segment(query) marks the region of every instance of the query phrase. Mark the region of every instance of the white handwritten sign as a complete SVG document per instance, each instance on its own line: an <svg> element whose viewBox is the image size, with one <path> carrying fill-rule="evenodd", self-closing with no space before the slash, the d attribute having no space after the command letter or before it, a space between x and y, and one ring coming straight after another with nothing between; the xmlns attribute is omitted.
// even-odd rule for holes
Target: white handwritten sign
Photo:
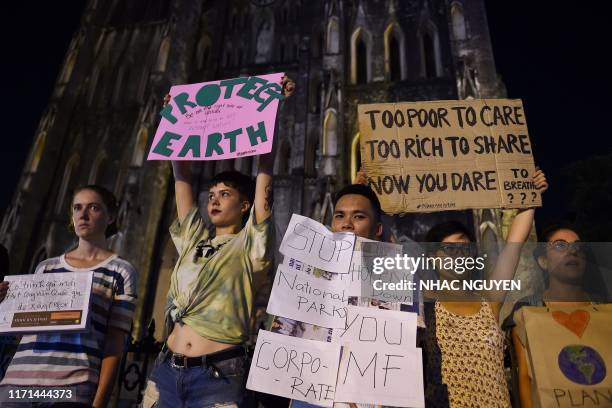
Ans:
<svg viewBox="0 0 612 408"><path fill-rule="evenodd" d="M345 327L346 309L348 299L344 289L346 285L342 281L322 279L300 272L290 271L279 265L274 281L267 308L267 313L284 317L328 328Z"/></svg>
<svg viewBox="0 0 612 408"><path fill-rule="evenodd" d="M66 272L64 273L32 274L26 275L10 275L5 277L5 281L9 281L9 288L4 301L0 303L0 333L17 332L70 331L78 331L86 329L90 300L93 272Z"/></svg>
<svg viewBox="0 0 612 408"><path fill-rule="evenodd" d="M247 389L278 395L319 405L329 407L333 406L337 373L340 356L340 344L335 344L297 338L260 330L258 336L246 386Z"/></svg>
<svg viewBox="0 0 612 408"><path fill-rule="evenodd" d="M329 272L342 273L349 273L355 240L355 235L351 233L334 233L330 231L323 225L309 218L293 214L280 246L279 251L284 255L298 260Z"/></svg>
<svg viewBox="0 0 612 408"><path fill-rule="evenodd" d="M409 312L386 310L375 308L370 308L348 305L347 310L346 327L343 329L335 329L333 332L333 341L346 342L360 342L393 346L416 347L417 321L417 314Z"/></svg>
<svg viewBox="0 0 612 408"><path fill-rule="evenodd" d="M425 407L421 348L391 346L378 343L350 342L343 342L342 358L340 363L336 393L335 397L338 402L370 403L398 407Z"/></svg>

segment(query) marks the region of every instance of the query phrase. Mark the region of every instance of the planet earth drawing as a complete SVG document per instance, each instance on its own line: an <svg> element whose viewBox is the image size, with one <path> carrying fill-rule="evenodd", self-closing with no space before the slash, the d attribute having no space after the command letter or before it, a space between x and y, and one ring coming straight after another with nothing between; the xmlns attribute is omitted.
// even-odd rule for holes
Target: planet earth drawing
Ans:
<svg viewBox="0 0 612 408"><path fill-rule="evenodd" d="M594 385L600 383L606 376L606 368L604 360L597 351L590 347L583 345L570 345L563 348L558 355L558 364L561 371L568 379L576 383L584 385Z"/></svg>

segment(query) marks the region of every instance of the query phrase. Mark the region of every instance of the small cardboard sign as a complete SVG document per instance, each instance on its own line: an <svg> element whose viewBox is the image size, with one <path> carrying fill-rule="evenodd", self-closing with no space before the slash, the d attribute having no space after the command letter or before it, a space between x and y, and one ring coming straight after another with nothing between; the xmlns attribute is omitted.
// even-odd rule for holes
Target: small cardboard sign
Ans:
<svg viewBox="0 0 612 408"><path fill-rule="evenodd" d="M81 331L86 329L87 325L93 276L93 272L62 272L62 273L11 275L5 277L5 281L10 282L6 297L0 304L0 333L26 333L51 331L55 332L64 331Z"/></svg>
<svg viewBox="0 0 612 408"><path fill-rule="evenodd" d="M358 106L361 158L370 186L378 196L384 211L391 214L484 208L524 208L541 206L541 198L532 179L535 169L525 116L521 100L497 99L484 100L438 101L407 103L368 104Z"/></svg>
<svg viewBox="0 0 612 408"><path fill-rule="evenodd" d="M160 111L161 118L147 160L221 160L269 153L271 149L279 100L283 99L281 80L283 73L276 73L267 75L235 78L194 84L176 85L170 89L171 101Z"/></svg>

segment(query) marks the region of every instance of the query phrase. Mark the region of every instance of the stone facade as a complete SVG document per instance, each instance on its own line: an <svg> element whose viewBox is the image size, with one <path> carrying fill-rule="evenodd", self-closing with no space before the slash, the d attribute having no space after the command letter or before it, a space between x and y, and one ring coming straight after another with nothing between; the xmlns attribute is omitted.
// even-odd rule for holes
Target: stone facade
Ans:
<svg viewBox="0 0 612 408"><path fill-rule="evenodd" d="M360 160L356 114L357 103L443 99L503 97L506 93L496 74L483 0L258 0L90 0L65 58L64 66L40 124L20 183L0 230L2 241L10 249L12 273L29 273L41 259L59 254L74 244L73 235L67 228L67 209L71 188L84 183L102 184L114 191L121 201L120 232L112 240L113 248L140 270L140 297L134 335L140 334L152 316L159 322L176 253L166 231L175 215L170 163L144 160L157 126L161 100L172 84L198 82L246 75L285 71L297 83L296 93L281 108L277 137L279 147L275 167L275 225L282 232L293 212L328 222L331 193L350 181ZM495 246L500 244L501 224L499 210L396 217L387 220L397 237L420 237L434 221L455 217L475 226L475 230ZM254 174L253 158L196 164L194 186L205 200L207 180L216 172L232 168Z"/></svg>

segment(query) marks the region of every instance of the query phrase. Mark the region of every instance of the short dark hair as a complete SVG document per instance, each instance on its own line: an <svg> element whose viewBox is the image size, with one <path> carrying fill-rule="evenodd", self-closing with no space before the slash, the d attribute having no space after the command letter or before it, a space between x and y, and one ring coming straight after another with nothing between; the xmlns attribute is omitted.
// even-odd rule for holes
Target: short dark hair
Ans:
<svg viewBox="0 0 612 408"><path fill-rule="evenodd" d="M117 218L119 206L115 195L109 190L102 186L91 184L77 187L74 190L71 201L69 204L69 213L72 217L72 202L78 193L84 190L91 190L98 194L107 208L110 215L114 217L114 221L106 227L105 234L106 238L110 237L118 232ZM71 221L70 225L74 228Z"/></svg>
<svg viewBox="0 0 612 408"><path fill-rule="evenodd" d="M253 207L255 195L255 181L250 177L240 172L233 170L229 170L217 174L212 178L208 184L208 190L220 183L222 183L237 190L241 199L248 201ZM247 221L250 215L250 211L242 215L242 224L244 225Z"/></svg>
<svg viewBox="0 0 612 408"><path fill-rule="evenodd" d="M383 212L381 206L379 199L371 188L365 185L359 184L351 184L346 186L336 193L333 198L333 204L335 209L337 203L341 197L352 194L359 195L363 196L369 200L373 208L375 217L375 221L380 221Z"/></svg>
<svg viewBox="0 0 612 408"><path fill-rule="evenodd" d="M447 237L454 234L459 233L465 235L471 242L475 242L474 241L473 233L462 223L454 220L450 220L434 225L427 233L425 237L425 242L441 242Z"/></svg>
<svg viewBox="0 0 612 408"><path fill-rule="evenodd" d="M543 242L548 242L554 233L560 230L569 230L575 232L578 236L580 234L575 225L571 222L561 220L563 221L557 221L551 222L547 224L539 231L538 236L538 241Z"/></svg>
<svg viewBox="0 0 612 408"><path fill-rule="evenodd" d="M212 178L208 184L208 190L220 183L222 183L237 190L241 196L241 198L253 204L255 195L255 183L252 178L238 171L231 170L229 171L225 171L217 174Z"/></svg>

